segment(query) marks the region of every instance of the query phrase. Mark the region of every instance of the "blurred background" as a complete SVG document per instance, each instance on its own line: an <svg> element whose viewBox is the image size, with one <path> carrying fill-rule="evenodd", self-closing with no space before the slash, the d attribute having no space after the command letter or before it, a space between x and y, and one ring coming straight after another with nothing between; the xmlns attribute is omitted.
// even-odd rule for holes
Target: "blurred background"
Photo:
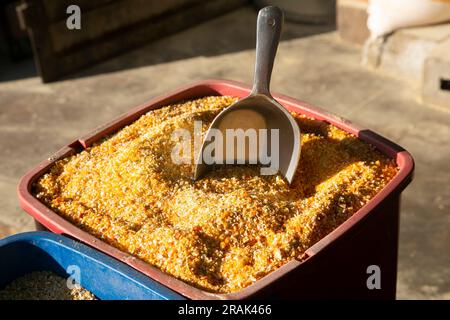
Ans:
<svg viewBox="0 0 450 320"><path fill-rule="evenodd" d="M411 152L416 161L415 179L403 194L400 228L400 241L397 297L401 299L450 299L450 0L254 0L88 0L0 0L0 237L33 229L33 220L20 209L15 190L19 179L26 171L69 142L135 106L159 94L196 80L221 77L251 84L253 75L256 18L258 9L267 5L277 5L285 11L286 21L272 77L272 90L314 104L373 130L401 145ZM66 10L72 5L79 7L79 18L76 10Z"/></svg>

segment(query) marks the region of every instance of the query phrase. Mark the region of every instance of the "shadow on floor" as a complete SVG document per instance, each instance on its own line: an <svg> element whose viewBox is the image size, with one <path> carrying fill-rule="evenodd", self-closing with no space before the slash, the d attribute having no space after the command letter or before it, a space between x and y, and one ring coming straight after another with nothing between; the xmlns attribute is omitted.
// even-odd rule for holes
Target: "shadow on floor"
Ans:
<svg viewBox="0 0 450 320"><path fill-rule="evenodd" d="M84 77L127 69L172 62L178 60L183 60L200 56L210 57L248 50L254 50L256 41L256 23L257 13L256 9L250 7L237 10L178 33L154 42L138 49L119 56L70 76L66 79ZM311 36L335 30L335 24L323 25L302 24L286 22L284 26L281 41Z"/></svg>
<svg viewBox="0 0 450 320"><path fill-rule="evenodd" d="M182 60L200 56L215 56L247 50L254 50L256 38L255 28L256 24L257 11L251 7L247 7L232 12L154 42L143 47L137 48L83 70L73 75L69 75L61 80L73 79L134 68L165 63L178 60ZM281 41L310 36L335 30L335 25L318 25L291 23L285 22ZM8 66L8 71L0 75L0 81L5 81L28 77L36 75L36 70L31 59L19 64Z"/></svg>
<svg viewBox="0 0 450 320"><path fill-rule="evenodd" d="M33 59L31 57L25 59L21 61L11 61L9 57L0 55L0 82L6 81L10 81L28 78L34 77L38 76Z"/></svg>

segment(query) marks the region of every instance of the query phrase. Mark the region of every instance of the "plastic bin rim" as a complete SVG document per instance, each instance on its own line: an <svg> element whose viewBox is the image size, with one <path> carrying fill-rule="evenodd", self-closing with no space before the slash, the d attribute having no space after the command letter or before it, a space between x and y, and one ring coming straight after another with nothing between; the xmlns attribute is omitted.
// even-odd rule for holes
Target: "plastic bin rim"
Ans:
<svg viewBox="0 0 450 320"><path fill-rule="evenodd" d="M376 195L367 203L342 224L315 244L306 250L306 259L301 262L294 259L242 290L232 293L212 293L192 286L162 271L157 268L98 239L77 227L47 207L31 194L32 183L39 177L56 161L89 146L97 140L131 123L147 112L177 100L193 99L198 96L185 97L192 91L206 89L216 92L220 95L227 95L220 92L233 91L236 95L244 96L250 92L250 86L234 81L217 79L211 79L194 82L154 98L147 102L126 112L109 123L99 127L86 135L64 147L23 176L19 183L17 191L21 206L24 210L45 226L55 233L66 234L85 242L99 250L120 260L180 294L193 299L246 299L295 269L312 257L327 247L362 220L376 207L392 193L400 193L411 181L414 168L414 162L412 156L403 148L369 130L359 127L348 120L303 101L279 94L273 94L274 98L286 108L316 119L327 122L357 136L361 139L374 145L383 153L396 160L399 170L392 180Z"/></svg>

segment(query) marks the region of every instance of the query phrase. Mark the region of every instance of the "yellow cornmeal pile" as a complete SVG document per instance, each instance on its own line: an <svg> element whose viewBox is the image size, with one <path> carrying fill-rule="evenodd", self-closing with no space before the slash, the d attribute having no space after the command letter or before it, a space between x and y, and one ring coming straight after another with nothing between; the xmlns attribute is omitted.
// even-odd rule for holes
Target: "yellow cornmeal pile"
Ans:
<svg viewBox="0 0 450 320"><path fill-rule="evenodd" d="M331 125L296 115L302 133L301 158L296 176L291 187L279 176L260 176L256 166L225 166L211 172L198 182L192 182L193 164L177 165L172 162L171 153L176 142L170 138L174 129L185 128L192 132L194 119L203 121L203 134L214 117L237 99L232 97L206 97L201 99L169 106L150 112L112 136L75 155L59 161L36 183L35 192L38 198L54 210L83 229L114 246L132 254L174 276L202 289L221 293L234 292L251 284L294 258L301 259L304 251L338 226L371 199L397 172L396 165L369 145Z"/></svg>
<svg viewBox="0 0 450 320"><path fill-rule="evenodd" d="M95 296L85 289L79 286L69 289L67 285L67 280L51 272L45 271L35 271L16 279L9 284L2 290L0 290L0 300L96 300Z"/></svg>

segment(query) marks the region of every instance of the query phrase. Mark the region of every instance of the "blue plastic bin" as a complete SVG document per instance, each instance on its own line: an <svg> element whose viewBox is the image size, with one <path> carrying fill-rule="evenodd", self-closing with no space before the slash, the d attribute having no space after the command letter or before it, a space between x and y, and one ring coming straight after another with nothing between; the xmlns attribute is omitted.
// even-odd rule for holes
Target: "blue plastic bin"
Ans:
<svg viewBox="0 0 450 320"><path fill-rule="evenodd" d="M184 299L184 297L122 263L94 249L66 237L46 232L29 232L11 236L0 240L0 290L17 278L34 271L51 271L65 278L71 276L67 272L69 266L76 265L80 271L80 285L93 293L98 298L104 300L161 300Z"/></svg>

